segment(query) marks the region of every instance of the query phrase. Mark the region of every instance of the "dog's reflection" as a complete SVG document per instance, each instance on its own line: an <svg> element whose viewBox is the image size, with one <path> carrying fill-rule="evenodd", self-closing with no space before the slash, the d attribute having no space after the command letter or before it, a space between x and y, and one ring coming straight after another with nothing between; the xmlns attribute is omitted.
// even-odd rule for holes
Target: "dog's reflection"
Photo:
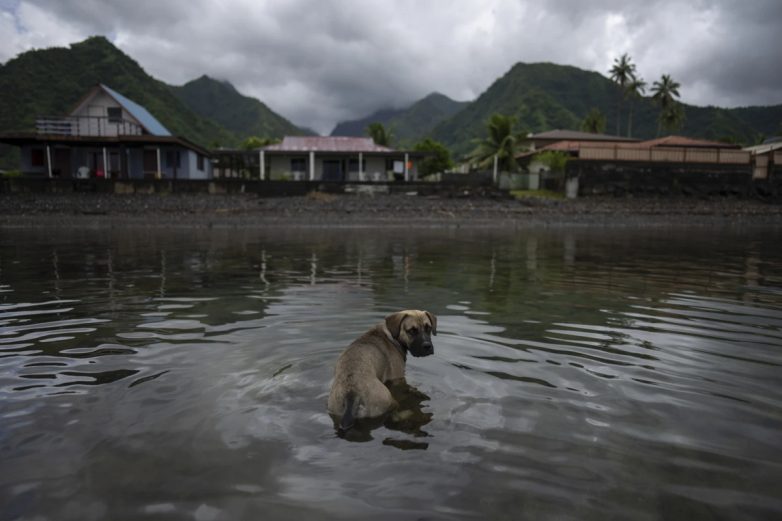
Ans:
<svg viewBox="0 0 782 521"><path fill-rule="evenodd" d="M398 431L416 438L424 438L430 435L421 428L431 421L432 413L424 412L422 408L424 402L430 399L426 394L411 386L403 379L386 384L394 399L399 406L382 417L356 420L355 424L347 432L339 429L339 419L332 416L338 436L348 441L359 442L366 442L373 439L371 432L381 427L394 431ZM404 450L427 450L429 444L425 442L388 437L383 440L383 444L391 446Z"/></svg>

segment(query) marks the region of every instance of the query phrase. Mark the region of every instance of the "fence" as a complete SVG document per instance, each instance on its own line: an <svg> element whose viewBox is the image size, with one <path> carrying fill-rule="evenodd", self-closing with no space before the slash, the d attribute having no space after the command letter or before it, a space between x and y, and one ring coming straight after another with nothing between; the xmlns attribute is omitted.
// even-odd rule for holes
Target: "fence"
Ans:
<svg viewBox="0 0 782 521"><path fill-rule="evenodd" d="M702 164L706 163L739 165L750 164L750 152L739 150L712 148L672 147L638 148L626 147L598 147L591 146L580 148L578 157L583 160L628 161L686 163L697 163Z"/></svg>

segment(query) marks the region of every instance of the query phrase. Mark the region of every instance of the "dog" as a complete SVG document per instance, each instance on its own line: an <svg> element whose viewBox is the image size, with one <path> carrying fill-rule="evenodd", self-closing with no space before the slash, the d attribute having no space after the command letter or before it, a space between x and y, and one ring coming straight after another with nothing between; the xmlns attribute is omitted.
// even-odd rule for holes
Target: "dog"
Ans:
<svg viewBox="0 0 782 521"><path fill-rule="evenodd" d="M431 336L436 335L437 319L431 312L416 310L404 310L390 315L350 344L337 360L334 379L328 399L328 412L338 419L339 430L346 431L352 427L356 419L380 417L398 406L386 384L404 378L406 359L408 353L417 358L434 354Z"/></svg>

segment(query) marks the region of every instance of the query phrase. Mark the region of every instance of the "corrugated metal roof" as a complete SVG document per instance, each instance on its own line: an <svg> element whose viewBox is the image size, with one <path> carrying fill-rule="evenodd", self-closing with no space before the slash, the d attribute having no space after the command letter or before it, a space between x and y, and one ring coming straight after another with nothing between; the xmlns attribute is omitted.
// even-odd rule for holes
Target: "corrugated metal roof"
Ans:
<svg viewBox="0 0 782 521"><path fill-rule="evenodd" d="M585 141L608 141L635 142L639 141L638 139L602 134L562 129L558 129L530 135L528 139L535 140L556 140Z"/></svg>
<svg viewBox="0 0 782 521"><path fill-rule="evenodd" d="M737 145L712 141L697 139L681 136L671 135L638 143L639 146L646 147L671 146L674 147L704 147L713 148L736 149L741 148Z"/></svg>
<svg viewBox="0 0 782 521"><path fill-rule="evenodd" d="M142 106L136 103L103 84L99 85L103 89L130 113L151 135L158 136L170 136L172 135L166 127L165 127Z"/></svg>
<svg viewBox="0 0 782 521"><path fill-rule="evenodd" d="M347 153L372 152L394 152L393 149L375 144L371 138L334 136L286 136L281 143L262 147L266 151L289 152L343 152Z"/></svg>

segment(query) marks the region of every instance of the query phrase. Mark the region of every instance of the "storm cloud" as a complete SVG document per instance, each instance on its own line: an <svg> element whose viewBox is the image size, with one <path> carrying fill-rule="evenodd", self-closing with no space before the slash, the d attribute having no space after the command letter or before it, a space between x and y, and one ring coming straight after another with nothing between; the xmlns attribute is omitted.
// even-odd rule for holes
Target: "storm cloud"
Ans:
<svg viewBox="0 0 782 521"><path fill-rule="evenodd" d="M66 45L96 34L104 35L144 67L148 73L171 84L181 84L204 74L232 82L242 93L258 98L295 123L327 134L337 121L366 115L376 109L403 106L436 90L458 100L472 100L517 62L550 62L573 65L606 74L616 56L628 52L649 85L665 73L681 83L682 101L699 105L735 106L782 103L782 44L782 2L776 0L730 1L726 0L562 1L541 2L502 0L397 1L351 0L240 0L228 1L188 0L111 0L0 0L0 61L4 62L27 49Z"/></svg>

